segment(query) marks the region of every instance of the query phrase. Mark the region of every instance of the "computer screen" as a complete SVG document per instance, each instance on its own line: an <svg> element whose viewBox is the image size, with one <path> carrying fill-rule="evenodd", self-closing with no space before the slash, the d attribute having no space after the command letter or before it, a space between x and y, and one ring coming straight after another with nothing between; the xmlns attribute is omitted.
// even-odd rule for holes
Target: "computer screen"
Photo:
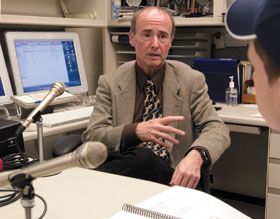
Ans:
<svg viewBox="0 0 280 219"><path fill-rule="evenodd" d="M58 81L64 82L67 91L73 94L79 94L88 92L88 88L79 39L78 34L71 32L7 32L5 35L11 67L11 71L14 81L16 94L21 95L25 93L42 91L43 90L49 90L52 84Z"/></svg>
<svg viewBox="0 0 280 219"><path fill-rule="evenodd" d="M2 49L0 44L0 105L2 105L7 104L12 102L9 97L13 95L13 93L10 81L7 70L5 61L4 59Z"/></svg>

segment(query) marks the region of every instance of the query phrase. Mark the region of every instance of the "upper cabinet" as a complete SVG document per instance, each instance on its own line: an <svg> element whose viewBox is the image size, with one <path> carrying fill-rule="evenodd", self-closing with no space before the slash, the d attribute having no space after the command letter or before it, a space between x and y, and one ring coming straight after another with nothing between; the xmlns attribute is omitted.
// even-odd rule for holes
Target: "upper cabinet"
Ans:
<svg viewBox="0 0 280 219"><path fill-rule="evenodd" d="M1 6L1 10L0 25L29 25L52 26L75 27L116 27L120 26L123 27L130 26L129 19L118 19L116 20L112 19L112 0L0 0ZM213 15L200 17L186 17L174 16L176 26L219 26L223 25L223 19L227 3L230 0L213 0Z"/></svg>
<svg viewBox="0 0 280 219"><path fill-rule="evenodd" d="M174 16L176 26L223 26L224 24L224 16L226 11L227 3L230 0L213 0L213 15L209 16L195 17L186 17ZM107 7L107 14L110 15L108 21L108 26L111 27L126 27L130 26L130 24L129 19L112 19L112 4L108 4Z"/></svg>
<svg viewBox="0 0 280 219"><path fill-rule="evenodd" d="M108 1L98 0L100 1L94 0L0 0L1 8L0 25L28 25L51 26L74 27L103 27L107 26L107 7Z"/></svg>

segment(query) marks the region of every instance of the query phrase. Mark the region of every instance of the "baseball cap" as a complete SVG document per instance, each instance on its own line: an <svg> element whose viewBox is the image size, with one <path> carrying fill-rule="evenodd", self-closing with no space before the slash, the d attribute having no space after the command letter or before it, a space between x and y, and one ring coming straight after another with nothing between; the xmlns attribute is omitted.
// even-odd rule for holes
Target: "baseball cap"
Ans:
<svg viewBox="0 0 280 219"><path fill-rule="evenodd" d="M234 38L244 40L256 39L257 38L269 57L280 67L280 4L280 0L235 0L231 5L226 12L225 23L227 31L231 34Z"/></svg>

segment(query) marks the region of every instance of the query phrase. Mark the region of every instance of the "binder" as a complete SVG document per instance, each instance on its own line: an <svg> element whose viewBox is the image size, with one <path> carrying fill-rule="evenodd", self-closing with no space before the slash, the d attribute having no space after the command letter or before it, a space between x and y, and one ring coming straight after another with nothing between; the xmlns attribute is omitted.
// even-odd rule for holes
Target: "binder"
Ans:
<svg viewBox="0 0 280 219"><path fill-rule="evenodd" d="M193 68L203 73L204 73L208 87L208 93L211 99L215 102L225 102L225 92L229 85L230 80L229 77L234 75L234 81L235 87L238 92L238 103L242 103L242 90L243 72L239 60L235 59L224 59L202 58L194 58Z"/></svg>

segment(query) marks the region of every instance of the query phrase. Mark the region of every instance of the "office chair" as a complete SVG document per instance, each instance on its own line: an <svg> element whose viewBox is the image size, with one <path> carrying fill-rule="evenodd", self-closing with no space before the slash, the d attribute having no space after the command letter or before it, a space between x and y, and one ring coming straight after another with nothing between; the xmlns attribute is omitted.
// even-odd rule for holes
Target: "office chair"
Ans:
<svg viewBox="0 0 280 219"><path fill-rule="evenodd" d="M52 153L53 157L57 157L68 153L73 151L77 148L82 144L81 138L81 134L72 134L63 137L56 141L54 145L53 144Z"/></svg>
<svg viewBox="0 0 280 219"><path fill-rule="evenodd" d="M201 190L206 193L210 194L210 176L209 171L210 173L210 168L208 167L202 167L201 172L201 183L200 181Z"/></svg>
<svg viewBox="0 0 280 219"><path fill-rule="evenodd" d="M82 144L81 138L81 134L72 134L63 137L55 142L54 147L53 145L52 151L53 157L57 157L68 153L73 151L77 148ZM210 188L209 167L204 168L204 166L201 170L201 177L198 188L204 192L210 194Z"/></svg>

